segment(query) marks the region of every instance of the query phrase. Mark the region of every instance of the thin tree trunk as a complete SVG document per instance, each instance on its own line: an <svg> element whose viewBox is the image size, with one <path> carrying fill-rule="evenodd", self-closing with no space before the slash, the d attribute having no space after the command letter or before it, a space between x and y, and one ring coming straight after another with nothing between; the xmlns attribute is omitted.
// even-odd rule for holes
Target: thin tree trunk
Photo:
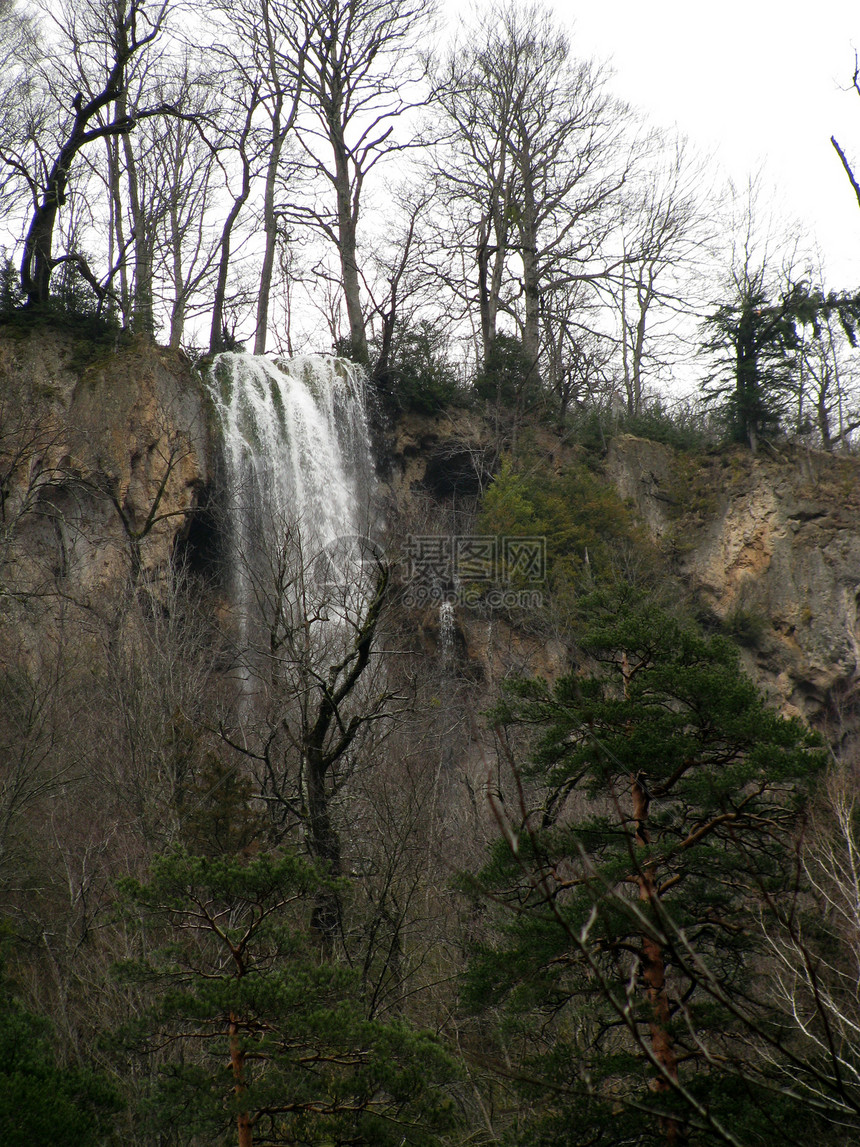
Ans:
<svg viewBox="0 0 860 1147"><path fill-rule="evenodd" d="M239 1021L235 1014L230 1012L229 1041L232 1074L234 1081L233 1090L238 1109L237 1116L238 1147L253 1147L253 1137L249 1112L244 1106L244 1100L247 1090L247 1084L245 1074L245 1053L242 1049L239 1034Z"/></svg>
<svg viewBox="0 0 860 1147"><path fill-rule="evenodd" d="M311 744L306 757L306 792L308 808L308 828L310 849L313 856L323 863L326 877L335 878L340 877L342 870L340 839L331 821L328 797L325 790L325 781L328 764L321 748ZM323 950L329 955L333 953L341 923L341 909L339 896L335 891L324 889L317 894L311 922L312 927L319 937Z"/></svg>
<svg viewBox="0 0 860 1147"><path fill-rule="evenodd" d="M260 278L254 353L258 355L265 354L268 330L270 298L277 238L277 218L275 210L275 185L285 137L281 124L282 102L280 98L273 114L273 125L272 144L266 171L263 212L263 226L265 242Z"/></svg>
<svg viewBox="0 0 860 1147"><path fill-rule="evenodd" d="M119 140L112 136L108 141L108 153L111 214L111 244L113 248L114 236L118 252L118 260L117 268L120 280L119 299L122 327L129 326L130 314L126 252L127 246L124 231L123 210L120 186L120 155ZM109 297L109 306L112 310L114 297L113 292ZM114 267L113 254L108 265Z"/></svg>
<svg viewBox="0 0 860 1147"><path fill-rule="evenodd" d="M335 161L335 187L337 203L338 233L338 244L345 301L350 332L350 345L353 358L360 363L368 364L369 356L364 318L361 301L360 280L357 258L357 213L354 206L360 196L360 182L352 190L345 144L340 133L332 141Z"/></svg>
<svg viewBox="0 0 860 1147"><path fill-rule="evenodd" d="M521 256L523 264L523 287L525 303L523 334L523 352L529 367L529 383L539 381L540 329L540 299L539 264L537 246L537 229L534 191L527 170L520 173L523 181L522 217L520 226L521 246Z"/></svg>
<svg viewBox="0 0 860 1147"><path fill-rule="evenodd" d="M152 337L154 333L154 318L152 288L153 272L149 221L145 217L141 200L136 161L128 132L123 137L129 192L129 203L133 222L134 256L135 257L132 324L135 331ZM124 91L117 99L117 111L124 117L126 110L126 95Z"/></svg>
<svg viewBox="0 0 860 1147"><path fill-rule="evenodd" d="M218 271L214 295L209 344L210 353L214 353L223 346L225 329L224 312L227 283L230 266L232 231L243 207L249 198L251 186L251 162L247 152L247 145L253 120L253 116L259 102L259 90L254 87L249 101L244 124L239 139L238 148L242 166L242 181L240 191L234 198L233 203L222 228Z"/></svg>
<svg viewBox="0 0 860 1147"><path fill-rule="evenodd" d="M665 984L665 959L662 946L650 936L644 936L642 940L642 978L651 1010L649 1025L652 1053L665 1074L657 1077L653 1083L654 1092L667 1095L671 1089L670 1080L678 1081L678 1062L673 1039L670 1032L671 1010ZM633 816L636 826L636 843L643 847L651 842L647 824L650 799L640 776L631 777ZM637 875L640 902L653 905L658 899L656 868L653 862L648 862ZM675 1118L661 1117L660 1122L668 1147L680 1147L687 1142L686 1132Z"/></svg>

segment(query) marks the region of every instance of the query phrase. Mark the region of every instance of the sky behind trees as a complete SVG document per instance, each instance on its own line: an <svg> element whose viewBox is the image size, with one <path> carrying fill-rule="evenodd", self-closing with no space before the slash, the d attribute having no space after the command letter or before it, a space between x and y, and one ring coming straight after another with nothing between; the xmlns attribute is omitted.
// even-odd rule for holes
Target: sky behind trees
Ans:
<svg viewBox="0 0 860 1147"><path fill-rule="evenodd" d="M677 125L696 147L712 153L741 188L750 174L763 167L763 181L775 189L776 207L801 220L806 235L819 240L831 285L848 288L860 283L860 211L829 138L833 133L850 157L860 157L860 98L850 90L855 48L860 47L860 13L850 0L827 0L813 10L796 0L728 0L716 6L691 5L681 0L657 0L645 6L633 0L613 0L601 5L555 0L553 6L561 22L570 29L576 53L610 60L615 70L614 91L662 126Z"/></svg>
<svg viewBox="0 0 860 1147"><path fill-rule="evenodd" d="M11 52L16 32L32 31L32 47L18 46L17 99L7 101L0 142L3 253L20 262L22 292L31 306L58 300L107 310L125 326L180 344L213 350L242 341L258 353L335 347L369 366L375 381L386 380L405 332L426 322L467 372L490 363L497 334L520 341L529 368L549 380L581 374L578 361L598 362L604 392L623 376L629 409L662 388L695 391L702 373L699 325L734 285L740 264L766 264L770 275L831 290L860 283L860 210L829 136L835 132L852 162L860 143L860 102L850 87L852 14L832 12L809 29L783 10L777 28L762 5L724 7L718 21L694 23L677 5L660 4L645 19L624 2L599 17L584 7L477 3L464 13L423 0L313 0L313 19L285 0L210 0L211 29L169 2L156 11L140 1L32 0L48 19L36 31L24 6L0 0Z"/></svg>

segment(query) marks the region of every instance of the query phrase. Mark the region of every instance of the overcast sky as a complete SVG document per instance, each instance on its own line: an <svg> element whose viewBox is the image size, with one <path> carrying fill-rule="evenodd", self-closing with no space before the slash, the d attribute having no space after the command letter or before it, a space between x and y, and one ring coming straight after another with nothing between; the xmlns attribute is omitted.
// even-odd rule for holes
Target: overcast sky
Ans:
<svg viewBox="0 0 860 1147"><path fill-rule="evenodd" d="M764 164L764 183L777 189L787 212L800 219L810 238L817 239L824 255L830 286L860 287L860 209L829 139L833 133L860 171L860 97L850 87L854 64L854 48L860 45L860 4L855 0L826 0L802 4L795 0L724 0L706 4L677 0L553 0L561 23L570 31L575 54L611 60L615 71L614 93L648 113L653 123L678 126L698 148L715 154L735 183L745 188L748 176Z"/></svg>

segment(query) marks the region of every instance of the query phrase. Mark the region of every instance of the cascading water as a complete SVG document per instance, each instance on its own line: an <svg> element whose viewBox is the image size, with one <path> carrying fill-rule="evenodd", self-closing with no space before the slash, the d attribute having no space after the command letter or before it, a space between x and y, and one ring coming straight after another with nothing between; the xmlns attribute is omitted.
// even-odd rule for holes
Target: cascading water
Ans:
<svg viewBox="0 0 860 1147"><path fill-rule="evenodd" d="M280 566L283 581L284 547L289 540L293 562L299 561L302 568L287 572L287 578L302 597L305 614L326 615L336 626L338 614L355 610L361 589L344 564L356 556L355 547L368 531L373 490L373 473L362 370L343 360L313 355L282 361L238 352L218 355L210 368L209 386L222 428L226 507L230 539L230 583L242 638L249 641L249 621L267 591L262 581ZM341 561L337 574L344 591L339 606L331 601L332 569Z"/></svg>
<svg viewBox="0 0 860 1147"><path fill-rule="evenodd" d="M440 650L443 664L448 666L452 663L454 655L455 633L455 619L454 604L449 601L443 601L439 607L439 636Z"/></svg>

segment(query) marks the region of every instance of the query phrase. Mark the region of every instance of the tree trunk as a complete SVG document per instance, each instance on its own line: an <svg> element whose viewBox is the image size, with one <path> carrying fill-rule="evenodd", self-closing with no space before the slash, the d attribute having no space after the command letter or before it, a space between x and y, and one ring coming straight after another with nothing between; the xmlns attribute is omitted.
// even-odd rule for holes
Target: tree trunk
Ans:
<svg viewBox="0 0 860 1147"><path fill-rule="evenodd" d="M128 326L130 321L130 311L127 267L122 198L120 188L120 152L118 137L112 137L107 140L110 198L110 209L111 253L109 261L110 268L114 268L113 244L116 243L117 257L116 270L119 274L119 304L122 327ZM115 295L113 291L109 296L109 313L113 313Z"/></svg>
<svg viewBox="0 0 860 1147"><path fill-rule="evenodd" d="M642 977L651 1010L649 1026L652 1051L663 1072L652 1082L655 1093L666 1094L671 1090L670 1080L678 1081L677 1056L670 1030L671 1012L665 984L665 958L661 944L646 935L642 940ZM651 842L647 824L650 798L641 776L631 776L633 816L636 827L636 844L643 847ZM658 898L656 866L650 861L636 874L640 902L654 905ZM687 1142L686 1132L676 1119L661 1116L660 1122L668 1147L680 1147Z"/></svg>
<svg viewBox="0 0 860 1147"><path fill-rule="evenodd" d="M527 169L520 172L523 184L520 228L521 256L523 264L523 285L525 308L522 343L524 355L529 367L528 383L537 383L539 378L540 332L540 293L536 211L534 189Z"/></svg>
<svg viewBox="0 0 860 1147"><path fill-rule="evenodd" d="M183 335L186 312L187 291L183 273L181 236L176 198L174 193L170 207L171 236L174 291L174 297L171 312L169 347L175 350L180 347Z"/></svg>
<svg viewBox="0 0 860 1147"><path fill-rule="evenodd" d="M310 746L306 758L306 792L308 811L308 838L311 854L323 864L325 877L338 878L342 872L341 850L339 837L331 821L328 797L325 786L328 763L320 746ZM317 894L311 922L312 927L319 937L323 949L329 956L333 952L341 927L341 910L340 899L336 891L324 889Z"/></svg>
<svg viewBox="0 0 860 1147"><path fill-rule="evenodd" d="M265 354L268 330L270 297L277 237L277 218L275 210L275 185L285 137L281 122L283 99L279 96L272 114L272 143L266 170L263 211L263 227L265 242L260 278L254 351L258 355Z"/></svg>
<svg viewBox="0 0 860 1147"><path fill-rule="evenodd" d="M243 180L241 192L236 196L222 228L219 263L213 302L212 318L210 329L209 347L210 353L215 353L224 346L225 324L224 313L227 283L230 266L232 231L238 217L250 194L250 165L247 157L243 155Z"/></svg>
<svg viewBox="0 0 860 1147"><path fill-rule="evenodd" d="M369 356L363 311L361 302L360 279L357 261L357 212L355 208L360 194L360 176L356 174L356 188L351 188L346 149L342 136L339 132L333 142L335 161L335 186L337 202L338 240L344 295L349 325L351 354L355 361L367 365Z"/></svg>
<svg viewBox="0 0 860 1147"><path fill-rule="evenodd" d="M132 326L135 331L153 338L155 328L152 290L153 276L152 246L150 220L146 218L141 201L136 161L128 133L123 136L129 192L129 204L133 221L134 257L134 277ZM118 99L118 111L125 112L125 92Z"/></svg>
<svg viewBox="0 0 860 1147"><path fill-rule="evenodd" d="M235 1014L230 1012L229 1041L231 1064L231 1068L234 1080L233 1092L239 1109L237 1115L238 1147L253 1147L253 1137L249 1112L244 1107L243 1103L247 1088L245 1076L245 1053L242 1049L239 1036L239 1021Z"/></svg>

